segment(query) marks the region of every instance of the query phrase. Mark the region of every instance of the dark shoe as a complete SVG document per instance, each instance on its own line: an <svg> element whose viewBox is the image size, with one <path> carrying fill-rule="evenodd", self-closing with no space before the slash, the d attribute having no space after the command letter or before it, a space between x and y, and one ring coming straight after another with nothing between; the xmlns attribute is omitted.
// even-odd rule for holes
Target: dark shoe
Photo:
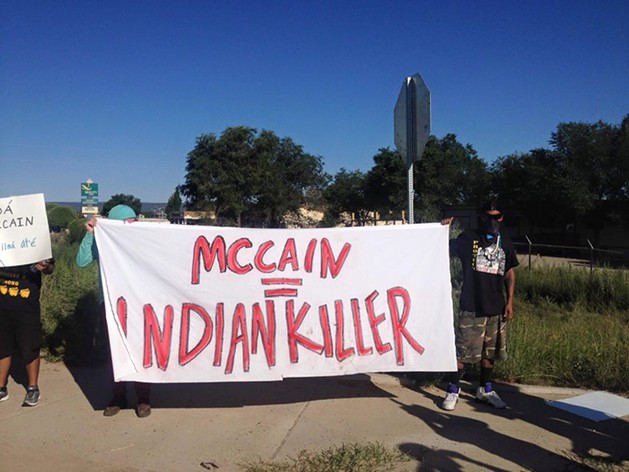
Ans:
<svg viewBox="0 0 629 472"><path fill-rule="evenodd" d="M6 386L0 388L0 401L3 401L8 400L9 396L7 387Z"/></svg>
<svg viewBox="0 0 629 472"><path fill-rule="evenodd" d="M35 406L39 403L40 397L40 392L37 385L27 386L27 392L24 401L23 406Z"/></svg>
<svg viewBox="0 0 629 472"><path fill-rule="evenodd" d="M104 416L109 417L114 416L127 406L125 401L122 401L114 400L104 409L103 414Z"/></svg>
<svg viewBox="0 0 629 472"><path fill-rule="evenodd" d="M150 404L146 403L138 403L136 407L136 413L137 417L142 418L148 417L151 413L151 408Z"/></svg>

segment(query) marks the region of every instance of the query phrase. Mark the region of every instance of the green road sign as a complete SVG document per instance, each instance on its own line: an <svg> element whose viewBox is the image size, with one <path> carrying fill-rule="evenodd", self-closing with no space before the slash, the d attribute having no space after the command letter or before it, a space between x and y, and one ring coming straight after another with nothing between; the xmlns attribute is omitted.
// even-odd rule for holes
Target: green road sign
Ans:
<svg viewBox="0 0 629 472"><path fill-rule="evenodd" d="M97 197L98 195L98 184L96 183L86 182L88 183L82 183L81 186L81 196L84 197Z"/></svg>

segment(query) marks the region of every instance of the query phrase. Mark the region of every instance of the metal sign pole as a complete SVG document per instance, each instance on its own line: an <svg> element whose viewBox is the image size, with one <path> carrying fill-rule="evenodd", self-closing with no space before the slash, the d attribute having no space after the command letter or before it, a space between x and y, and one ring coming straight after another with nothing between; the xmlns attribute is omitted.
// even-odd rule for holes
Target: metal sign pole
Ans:
<svg viewBox="0 0 629 472"><path fill-rule="evenodd" d="M408 220L409 224L415 223L414 212L414 190L413 175L414 161L416 160L417 138L416 87L416 83L413 77L408 77L406 83L406 114L407 146L406 150L407 154L406 158L407 162L408 196L408 212L409 216Z"/></svg>
<svg viewBox="0 0 629 472"><path fill-rule="evenodd" d="M406 161L408 186L408 220L411 224L415 222L414 213L414 198L415 194L413 186L414 162L420 158L430 134L431 123L430 108L430 92L419 74L415 74L411 77L407 77L402 85L394 111L394 130L396 147Z"/></svg>
<svg viewBox="0 0 629 472"><path fill-rule="evenodd" d="M408 187L408 224L414 223L414 195L413 174L413 170L414 166L412 162L408 169L407 173Z"/></svg>

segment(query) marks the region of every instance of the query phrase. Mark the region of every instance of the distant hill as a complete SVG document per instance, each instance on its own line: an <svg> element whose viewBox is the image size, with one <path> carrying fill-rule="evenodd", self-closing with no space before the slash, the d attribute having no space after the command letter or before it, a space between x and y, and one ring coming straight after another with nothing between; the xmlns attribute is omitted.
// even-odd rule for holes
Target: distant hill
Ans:
<svg viewBox="0 0 629 472"><path fill-rule="evenodd" d="M166 207L166 203L160 203L142 202L142 213L147 213L155 211L157 209L162 209L162 210ZM52 203L59 205L66 206L71 208L78 212L82 211L81 210L81 202L47 202ZM99 204L99 212L104 207L104 202Z"/></svg>

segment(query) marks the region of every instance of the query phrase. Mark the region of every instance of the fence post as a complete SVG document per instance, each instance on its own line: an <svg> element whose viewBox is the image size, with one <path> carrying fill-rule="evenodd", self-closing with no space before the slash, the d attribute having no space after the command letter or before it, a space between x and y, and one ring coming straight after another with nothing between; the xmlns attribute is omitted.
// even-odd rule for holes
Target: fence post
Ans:
<svg viewBox="0 0 629 472"><path fill-rule="evenodd" d="M594 248L592 244L589 239L586 238L586 240L588 244L590 247L590 273L594 272L593 271L593 266L594 252Z"/></svg>
<svg viewBox="0 0 629 472"><path fill-rule="evenodd" d="M525 237L528 243L528 267L530 271L531 269L531 259L532 247L532 243L528 236L526 234Z"/></svg>

